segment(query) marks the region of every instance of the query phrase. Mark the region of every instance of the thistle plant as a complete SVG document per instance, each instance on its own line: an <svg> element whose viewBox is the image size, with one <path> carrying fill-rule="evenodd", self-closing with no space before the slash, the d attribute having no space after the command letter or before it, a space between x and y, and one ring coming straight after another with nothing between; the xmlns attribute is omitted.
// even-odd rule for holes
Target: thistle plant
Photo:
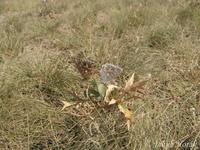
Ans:
<svg viewBox="0 0 200 150"><path fill-rule="evenodd" d="M84 94L85 98L84 99L79 95L75 93L71 92L72 95L76 98L76 102L71 102L63 101L64 106L63 106L62 110L63 110L68 107L80 104L81 103L86 103L90 101L91 100L100 106L100 107L111 106L117 105L119 111L123 113L126 120L126 123L129 131L131 125L134 121L134 117L133 112L130 108L126 107L126 102L139 98L141 98L137 93L144 95L144 87L146 83L150 78L150 75L147 77L140 80L136 80L135 75L135 73L132 74L130 78L126 81L125 80L125 84L120 86L116 81L116 78L119 77L122 72L123 69L119 67L112 64L103 64L100 70L99 76L91 81L90 81L87 89L85 89Z"/></svg>

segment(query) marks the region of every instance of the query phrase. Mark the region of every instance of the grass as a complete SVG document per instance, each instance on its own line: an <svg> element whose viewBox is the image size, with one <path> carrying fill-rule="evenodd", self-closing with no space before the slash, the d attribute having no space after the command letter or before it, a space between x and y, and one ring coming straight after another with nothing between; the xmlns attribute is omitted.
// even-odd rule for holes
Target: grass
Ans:
<svg viewBox="0 0 200 150"><path fill-rule="evenodd" d="M152 33L151 34L148 40L149 40L149 45L150 47L159 48L157 49L161 48L162 49L173 44L173 42L176 38L176 34L177 34L175 29L171 28L173 29L162 28L164 29L155 29L157 30Z"/></svg>
<svg viewBox="0 0 200 150"><path fill-rule="evenodd" d="M52 0L45 4L38 0L33 1L19 0L14 1L8 0L1 0L0 5L0 104L0 149L27 149L36 150L49 149L53 150L68 149L154 149L199 148L200 144L199 128L200 82L199 24L199 2L189 2L185 0L172 1L155 0L151 1L139 0L104 0L98 1L92 0L78 1L64 0ZM81 106L61 111L62 105L61 100L73 101L69 91L75 91L83 96L86 81L82 79L80 72L72 62L73 58L81 52L85 58L95 60L97 71L103 63L113 63L123 68L122 81L134 72L141 76L151 73L153 78L146 84L146 93L141 100L133 100L130 105L133 110L135 119L130 131L128 131L122 114L114 107L107 109L98 107L91 102Z"/></svg>
<svg viewBox="0 0 200 150"><path fill-rule="evenodd" d="M194 3L195 2L191 3L190 2L190 6L189 4L185 9L181 10L180 11L178 14L177 18L177 22L183 26L185 26L187 24L191 24L190 27L192 27L196 28L197 33L198 32L200 31L199 28L200 30L199 16L200 12L199 10L200 6L198 2Z"/></svg>

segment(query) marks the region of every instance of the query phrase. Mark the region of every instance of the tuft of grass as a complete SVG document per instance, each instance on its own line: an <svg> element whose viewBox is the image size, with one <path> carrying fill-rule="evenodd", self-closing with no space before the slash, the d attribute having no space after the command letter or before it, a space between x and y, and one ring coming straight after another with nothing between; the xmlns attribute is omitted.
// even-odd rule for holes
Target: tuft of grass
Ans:
<svg viewBox="0 0 200 150"><path fill-rule="evenodd" d="M159 29L155 29L157 30L153 31L149 37L148 42L149 42L149 46L153 48L157 48L162 49L173 44L174 40L175 41L177 37L176 29L172 28L161 28Z"/></svg>
<svg viewBox="0 0 200 150"><path fill-rule="evenodd" d="M18 57L5 63L10 65L4 67L4 72L1 77L1 97L10 97L14 95L31 95L33 94L39 98L40 97L51 99L52 95L56 96L63 95L62 92L68 87L74 87L70 84L72 84L76 78L72 76L74 75L67 70L71 68L69 68L67 62L67 58L60 58L61 54L57 53L52 53L46 52L42 50L39 50L35 52L30 51L21 53ZM54 99L57 101L59 99Z"/></svg>
<svg viewBox="0 0 200 150"><path fill-rule="evenodd" d="M199 22L200 18L200 4L198 2L194 2L192 3L191 3L184 9L178 12L177 19L176 19L179 24L184 27L187 26L191 26L191 28L194 28L193 31L195 28L198 33L200 30L200 20Z"/></svg>
<svg viewBox="0 0 200 150"><path fill-rule="evenodd" d="M1 3L1 4L3 8L2 12L5 13L9 13L22 12L24 11L29 12L29 11L34 9L37 8L38 3L42 1L37 0L35 1L17 0L19 1L6 0L2 0ZM21 5L22 4L24 5Z"/></svg>
<svg viewBox="0 0 200 150"><path fill-rule="evenodd" d="M68 9L68 2L63 0L59 1L59 2L58 4L58 0L53 0L55 1L43 1L39 4L38 4L40 7L39 16L46 16L54 14L58 14L61 13L67 9Z"/></svg>

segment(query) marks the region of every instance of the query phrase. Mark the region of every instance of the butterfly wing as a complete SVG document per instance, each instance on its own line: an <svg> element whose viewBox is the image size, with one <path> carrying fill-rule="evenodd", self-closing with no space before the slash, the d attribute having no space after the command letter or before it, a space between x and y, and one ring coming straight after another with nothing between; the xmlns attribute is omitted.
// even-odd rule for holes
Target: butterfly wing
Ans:
<svg viewBox="0 0 200 150"><path fill-rule="evenodd" d="M107 64L102 65L102 67L100 71L100 78L101 82L106 83L107 83L116 79L121 73L123 69L115 65L106 63Z"/></svg>

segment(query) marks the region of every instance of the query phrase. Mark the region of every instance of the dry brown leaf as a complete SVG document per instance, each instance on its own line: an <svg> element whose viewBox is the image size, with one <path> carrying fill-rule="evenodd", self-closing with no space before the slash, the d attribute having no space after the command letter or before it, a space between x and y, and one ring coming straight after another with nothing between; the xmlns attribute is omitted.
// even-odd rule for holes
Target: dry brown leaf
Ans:
<svg viewBox="0 0 200 150"><path fill-rule="evenodd" d="M73 105L74 105L76 104L72 102L62 101L62 102L64 105L62 109L60 110L64 110L64 109Z"/></svg>
<svg viewBox="0 0 200 150"><path fill-rule="evenodd" d="M137 89L143 89L145 84L147 81L148 80L142 80L138 81L134 83L133 84L131 88L131 89L135 91Z"/></svg>
<svg viewBox="0 0 200 150"><path fill-rule="evenodd" d="M133 120L133 112L131 111L127 108L122 105L123 104L118 104L118 107L121 112L125 115L125 118L131 121Z"/></svg>
<svg viewBox="0 0 200 150"><path fill-rule="evenodd" d="M124 89L126 92L130 91L133 85L135 76L135 74L134 72L128 81L127 81Z"/></svg>
<svg viewBox="0 0 200 150"><path fill-rule="evenodd" d="M118 107L119 109L124 115L127 120L127 122L126 122L128 130L130 130L131 122L133 122L133 112L131 111L127 108L120 104L118 104Z"/></svg>
<svg viewBox="0 0 200 150"><path fill-rule="evenodd" d="M110 96L112 91L115 89L119 89L119 87L115 85L108 85L108 87L106 91L106 94L104 100L105 102L109 102L110 101L109 96Z"/></svg>
<svg viewBox="0 0 200 150"><path fill-rule="evenodd" d="M112 105L118 103L118 100L112 99L111 100L109 103L109 105Z"/></svg>
<svg viewBox="0 0 200 150"><path fill-rule="evenodd" d="M129 92L130 90L135 91L138 89L144 89L144 87L147 81L151 78L151 74L150 74L145 78L136 82L134 82L134 75L135 77L134 73L129 80L127 82L125 88L124 87L125 92ZM141 92L143 91L138 91ZM143 92L142 94L144 94Z"/></svg>

